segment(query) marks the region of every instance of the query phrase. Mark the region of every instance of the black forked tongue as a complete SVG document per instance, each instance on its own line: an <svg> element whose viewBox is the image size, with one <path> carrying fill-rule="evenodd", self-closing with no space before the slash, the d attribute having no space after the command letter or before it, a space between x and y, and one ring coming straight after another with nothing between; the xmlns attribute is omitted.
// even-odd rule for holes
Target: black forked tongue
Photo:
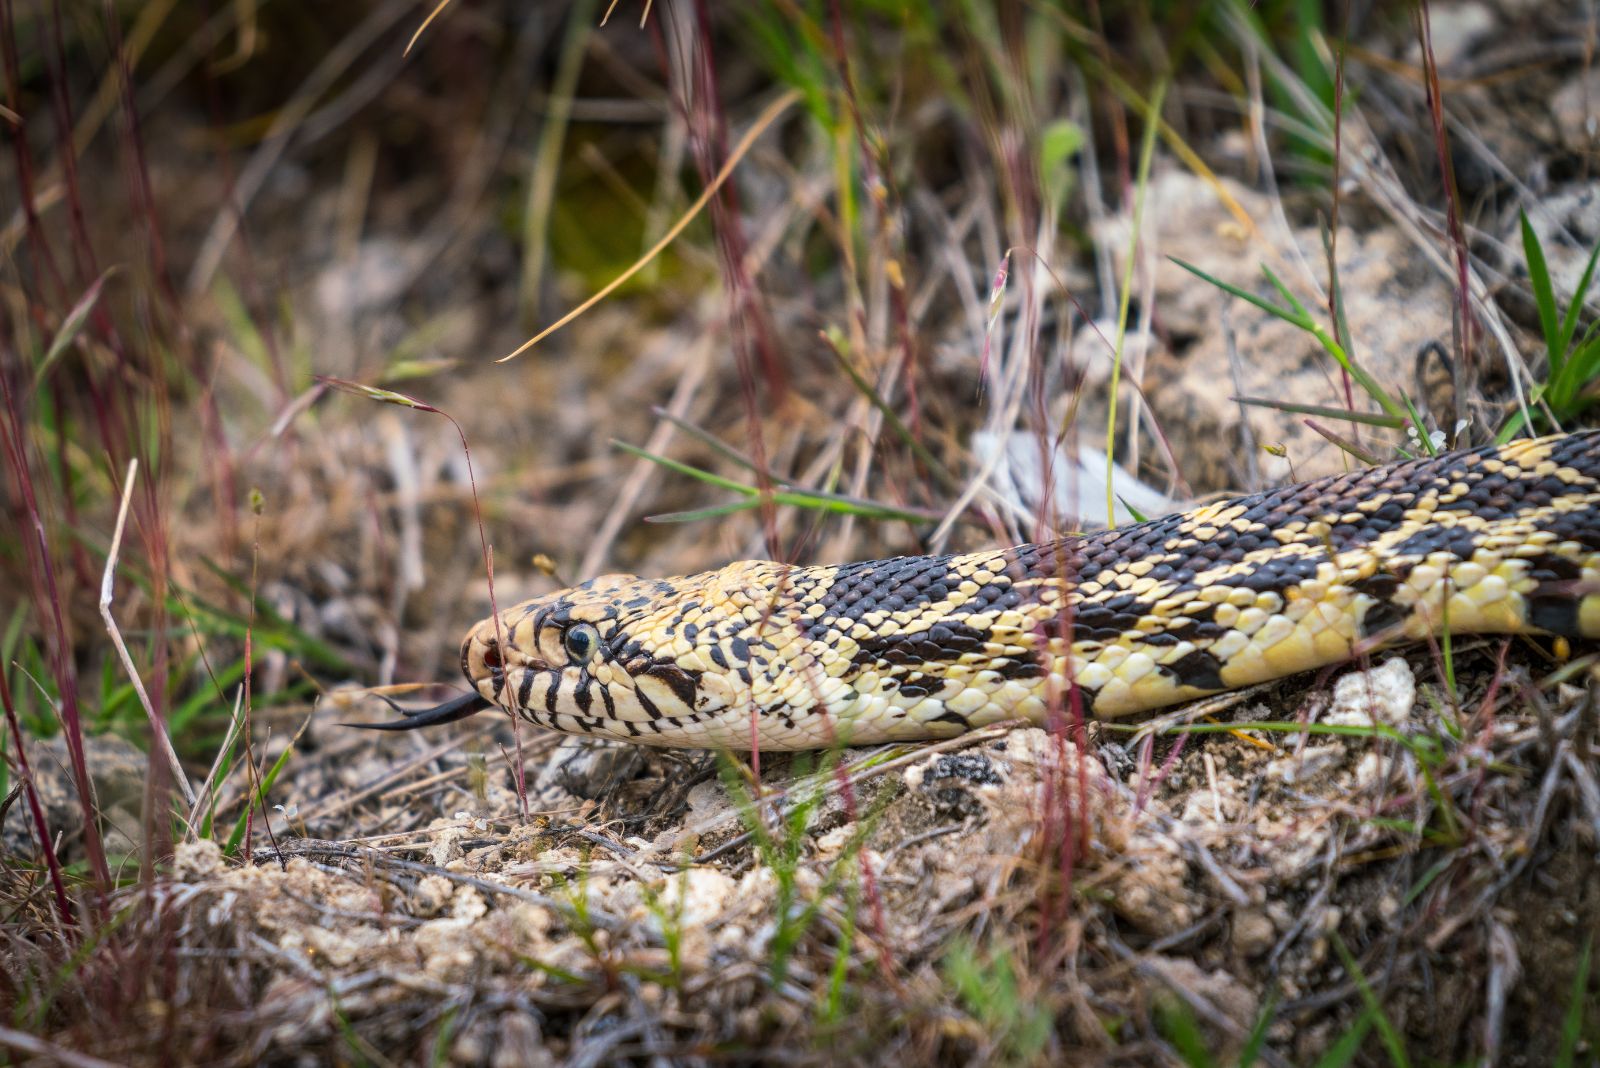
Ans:
<svg viewBox="0 0 1600 1068"><path fill-rule="evenodd" d="M344 723L340 725L365 729L392 731L401 731L432 727L464 719L493 706L478 693L474 692L456 697L437 705L420 709L407 709L385 696L377 695L391 707L403 715L405 719L376 723Z"/></svg>

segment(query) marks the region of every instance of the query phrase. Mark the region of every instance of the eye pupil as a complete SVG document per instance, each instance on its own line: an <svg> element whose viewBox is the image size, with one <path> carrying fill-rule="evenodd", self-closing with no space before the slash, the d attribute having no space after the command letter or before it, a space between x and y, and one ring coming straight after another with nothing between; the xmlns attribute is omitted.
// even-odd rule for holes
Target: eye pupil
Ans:
<svg viewBox="0 0 1600 1068"><path fill-rule="evenodd" d="M567 652L575 661L587 660L597 642L597 634L593 628L585 624L576 626L565 632L564 644Z"/></svg>

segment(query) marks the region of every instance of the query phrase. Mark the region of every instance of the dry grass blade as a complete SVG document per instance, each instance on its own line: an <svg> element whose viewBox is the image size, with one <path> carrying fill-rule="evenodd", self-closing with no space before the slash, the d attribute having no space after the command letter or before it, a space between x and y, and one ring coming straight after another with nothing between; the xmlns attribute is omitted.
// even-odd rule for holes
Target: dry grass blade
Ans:
<svg viewBox="0 0 1600 1068"><path fill-rule="evenodd" d="M162 751L173 777L191 808L197 804L195 794L165 728L152 705L139 672L127 648L111 610L113 601L115 573L127 516L138 471L138 461L135 457L130 463L125 480L121 502L102 578L99 606L100 614L147 717L151 732L152 743Z"/></svg>
<svg viewBox="0 0 1600 1068"><path fill-rule="evenodd" d="M503 363L520 355L588 311L615 291L653 260L682 233L716 195L757 140L772 124L800 99L800 94L792 90L783 94L763 109L749 129L729 153L726 162L691 205L649 250L599 291L496 362Z"/></svg>
<svg viewBox="0 0 1600 1068"><path fill-rule="evenodd" d="M116 1063L69 1049L30 1034L0 1025L0 1044L52 1063L63 1065L67 1068L124 1068Z"/></svg>
<svg viewBox="0 0 1600 1068"><path fill-rule="evenodd" d="M453 0L440 0L419 26L408 41L403 51L403 55L409 55L412 50L431 24L437 19Z"/></svg>
<svg viewBox="0 0 1600 1068"><path fill-rule="evenodd" d="M220 782L218 777L233 751L245 722L241 714L244 695L244 686L237 687L228 730L222 745L218 749L216 755L200 790L191 807L186 821L187 833L192 837L196 835L202 816L202 809L209 803L213 802L224 785L226 777Z"/></svg>

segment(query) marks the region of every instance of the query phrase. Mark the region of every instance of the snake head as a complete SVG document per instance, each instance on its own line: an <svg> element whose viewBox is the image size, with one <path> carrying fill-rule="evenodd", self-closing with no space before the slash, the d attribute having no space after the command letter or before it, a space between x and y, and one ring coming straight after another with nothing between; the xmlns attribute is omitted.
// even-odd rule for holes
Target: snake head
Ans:
<svg viewBox="0 0 1600 1068"><path fill-rule="evenodd" d="M695 579L646 580L630 575L605 575L568 590L526 602L476 624L462 645L462 667L468 679L483 698L513 710L535 724L564 732L599 735L647 743L668 727L681 728L727 705L727 695L717 679L684 664L681 654L697 632L693 619L705 612Z"/></svg>
<svg viewBox="0 0 1600 1068"><path fill-rule="evenodd" d="M461 647L461 667L474 692L425 710L401 710L406 718L388 723L359 725L388 730L413 729L453 721L494 706L505 707L538 725L564 732L606 736L649 744L668 730L681 746L683 733L728 706L732 696L724 676L685 665L681 654L691 649L700 624L710 613L702 603L704 587L697 579L643 580L631 575L604 575L574 588L526 601L479 622L468 633Z"/></svg>

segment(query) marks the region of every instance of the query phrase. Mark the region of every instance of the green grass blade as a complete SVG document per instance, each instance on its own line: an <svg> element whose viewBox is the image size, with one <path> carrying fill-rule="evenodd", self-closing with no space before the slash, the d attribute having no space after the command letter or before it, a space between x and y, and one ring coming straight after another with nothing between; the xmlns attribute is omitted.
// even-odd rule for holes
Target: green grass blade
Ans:
<svg viewBox="0 0 1600 1068"><path fill-rule="evenodd" d="M1405 409L1349 355L1345 348L1317 324L1303 305L1267 265L1262 264L1262 270L1268 281L1289 306L1282 307L1239 287L1223 281L1176 257L1169 257L1173 262L1204 280L1281 320L1313 335L1323 347L1374 401L1393 419L1403 420L1407 417Z"/></svg>
<svg viewBox="0 0 1600 1068"><path fill-rule="evenodd" d="M1336 1041L1316 1063L1315 1068L1343 1068L1355 1062L1374 1020L1374 1013L1369 1009L1356 1020L1354 1026Z"/></svg>
<svg viewBox="0 0 1600 1068"><path fill-rule="evenodd" d="M1168 257L1174 263L1220 289L1252 305L1273 316L1302 329L1310 329L1312 324L1296 315L1294 311L1280 307L1261 297L1240 287L1224 281L1177 257Z"/></svg>
<svg viewBox="0 0 1600 1068"><path fill-rule="evenodd" d="M852 887L846 895L846 906L843 912L843 921L830 972L827 993L821 1013L822 1023L830 1025L835 1024L842 1018L844 1007L844 994L849 972L850 960L854 945L860 894Z"/></svg>
<svg viewBox="0 0 1600 1068"><path fill-rule="evenodd" d="M1396 1068L1410 1068L1410 1062L1401 1036L1383 1011L1381 1003L1351 952L1336 932L1330 932L1330 939L1347 972L1356 985L1378 1031L1391 1063Z"/></svg>
<svg viewBox="0 0 1600 1068"><path fill-rule="evenodd" d="M1158 81L1145 109L1144 124L1134 188L1132 223L1124 268L1118 289L1118 304L1111 373L1107 394L1109 405L1105 432L1106 476L1106 522L1109 527L1116 525L1114 495L1117 417L1119 406L1120 384L1131 304L1137 245L1142 231L1145 202L1162 107L1170 84L1170 75L1163 75Z"/></svg>
<svg viewBox="0 0 1600 1068"><path fill-rule="evenodd" d="M1588 340L1569 353L1559 370L1551 376L1546 394L1552 407L1560 417L1573 416L1589 405L1582 402L1582 395L1600 369L1600 341Z"/></svg>
<svg viewBox="0 0 1600 1068"><path fill-rule="evenodd" d="M1274 1019L1278 1000L1276 991L1270 991L1266 1003L1262 1008L1245 1044L1241 1049L1238 1061L1239 1068L1251 1068L1258 1060L1265 1045L1269 1029Z"/></svg>
<svg viewBox="0 0 1600 1068"><path fill-rule="evenodd" d="M1298 322L1304 324L1304 329L1311 329L1314 321L1302 302L1295 295L1278 277L1267 264L1262 263L1261 268L1264 275L1279 295L1294 312Z"/></svg>
<svg viewBox="0 0 1600 1068"><path fill-rule="evenodd" d="M1234 402L1247 405L1264 407L1288 413L1313 416L1393 429L1401 429L1405 421L1390 414L1364 413L1342 408L1298 404L1261 398L1242 396L1235 396L1230 398Z"/></svg>
<svg viewBox="0 0 1600 1068"><path fill-rule="evenodd" d="M847 375L855 387L882 416L893 432L913 453L939 481L949 488L958 484L956 479L910 431L892 408L881 397L875 387L864 378L845 356L837 340L826 334L827 347L834 357L836 363Z"/></svg>
<svg viewBox="0 0 1600 1068"><path fill-rule="evenodd" d="M723 442L714 435L658 406L652 408L653 414L666 421L731 462L753 472L757 470L755 463L742 453Z"/></svg>
<svg viewBox="0 0 1600 1068"><path fill-rule="evenodd" d="M754 498L743 499L725 504L698 509L658 514L644 517L644 522L656 524L682 523L714 518L749 510L759 507L760 501Z"/></svg>
<svg viewBox="0 0 1600 1068"><path fill-rule="evenodd" d="M1593 944L1593 935L1585 940L1575 972L1567 1009L1564 1015L1557 1055L1553 1063L1554 1068L1572 1068L1576 1063L1576 1053L1582 1034L1585 1012L1586 995L1590 973Z"/></svg>
<svg viewBox="0 0 1600 1068"><path fill-rule="evenodd" d="M924 523L942 518L940 514L931 510L901 508L837 494L789 488L777 491L773 494L775 502L818 511L876 519Z"/></svg>
<svg viewBox="0 0 1600 1068"><path fill-rule="evenodd" d="M1398 402L1328 334L1313 323L1307 329L1315 336L1325 349L1356 382L1366 394L1374 400L1390 415L1402 419L1408 418L1406 407Z"/></svg>
<svg viewBox="0 0 1600 1068"><path fill-rule="evenodd" d="M1157 1004L1158 1029L1165 1039L1175 1048L1182 1062L1189 1068L1213 1068L1215 1062L1206 1044L1193 1010L1187 1003L1175 996L1164 997Z"/></svg>
<svg viewBox="0 0 1600 1068"><path fill-rule="evenodd" d="M267 795L280 773L294 753L294 741L286 747L262 781L255 793L237 819L224 849L225 854L231 856L236 853L243 838L251 808L257 805L264 806Z"/></svg>
<svg viewBox="0 0 1600 1068"><path fill-rule="evenodd" d="M802 489L777 482L770 495L773 502L811 510L876 519L925 522L939 518L939 513L928 510L902 508L831 493ZM624 451L711 485L734 492L751 500L745 507L753 506L763 492L759 489L614 439L613 444ZM736 506L744 502L734 502L695 512L677 513L653 517L656 522L674 521L726 514L741 509Z"/></svg>
<svg viewBox="0 0 1600 1068"><path fill-rule="evenodd" d="M656 454L647 450L613 438L612 445L636 457L648 460L677 473L685 475L714 486L747 496L754 497L759 495L760 490L734 480L722 477L689 464Z"/></svg>
<svg viewBox="0 0 1600 1068"><path fill-rule="evenodd" d="M1514 439L1525 427L1527 423L1524 411L1519 409L1511 413L1506 422L1496 434L1495 439L1496 444L1503 445ZM1530 398L1531 405L1535 398Z"/></svg>
<svg viewBox="0 0 1600 1068"><path fill-rule="evenodd" d="M1422 450L1429 456L1437 455L1438 449L1433 440L1431 433L1425 430L1425 421L1409 397L1402 395L1402 400L1408 413L1409 425L1416 430L1415 438Z"/></svg>
<svg viewBox="0 0 1600 1068"><path fill-rule="evenodd" d="M1381 462L1378 458L1345 437L1318 424L1308 419L1305 424L1318 434L1342 450L1366 465L1375 466Z"/></svg>
<svg viewBox="0 0 1600 1068"><path fill-rule="evenodd" d="M67 314L35 372L34 383L36 387L46 378L50 369L78 336L102 293L105 282L120 269L116 266L112 266L102 273L88 288Z"/></svg>
<svg viewBox="0 0 1600 1068"><path fill-rule="evenodd" d="M1577 328L1581 312L1585 304L1588 292L1600 253L1600 243L1591 253L1584 271L1577 286L1571 296L1569 304L1560 328L1559 344L1562 351L1567 352Z"/></svg>

